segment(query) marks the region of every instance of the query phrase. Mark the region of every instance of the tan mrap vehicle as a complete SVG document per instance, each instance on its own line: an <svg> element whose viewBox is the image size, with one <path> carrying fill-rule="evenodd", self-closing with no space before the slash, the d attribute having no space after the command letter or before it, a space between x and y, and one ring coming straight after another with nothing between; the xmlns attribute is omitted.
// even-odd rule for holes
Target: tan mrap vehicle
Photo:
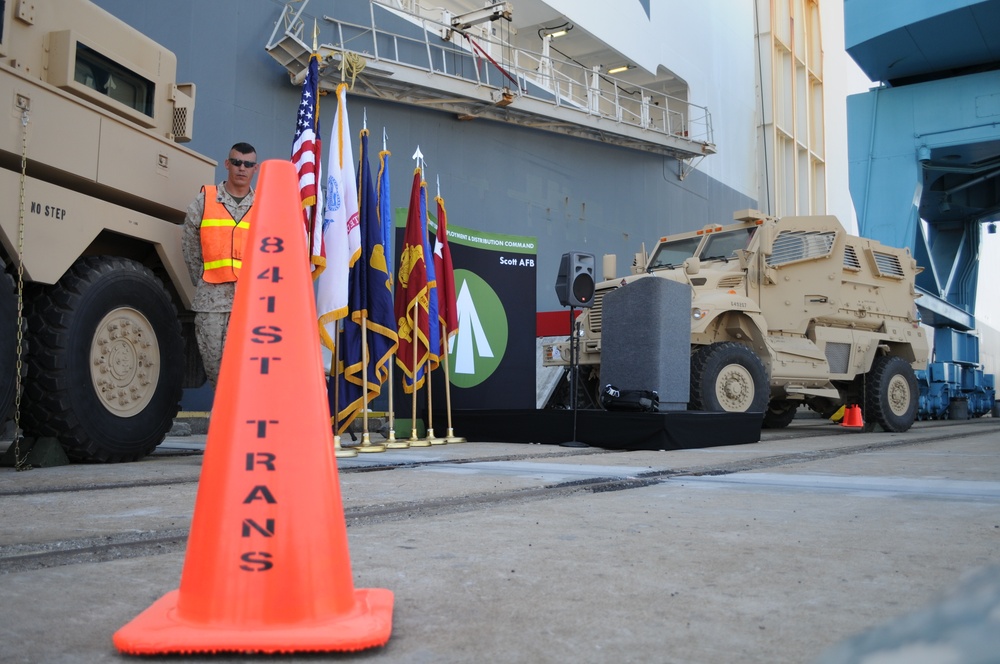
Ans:
<svg viewBox="0 0 1000 664"><path fill-rule="evenodd" d="M10 418L21 381L19 421L26 437L55 436L74 460L124 461L142 458L162 441L178 410L182 386L203 383L203 371L188 323L193 289L181 252L181 225L185 208L203 184L213 182L216 163L177 144L191 138L194 86L175 83L176 56L87 0L36 0L0 2L0 96L5 122L0 145L0 420ZM23 340L18 341L17 292L23 292Z"/></svg>
<svg viewBox="0 0 1000 664"><path fill-rule="evenodd" d="M608 273L596 289L593 306L581 314L580 365L599 369L601 350L601 316L603 295L636 279L656 277L689 284L692 290L689 410L764 412L763 426L777 428L788 425L802 403L828 417L842 405L860 404L866 427L898 432L908 430L918 414L918 385L913 371L927 367L928 343L916 312L914 278L920 269L907 250L892 248L871 240L849 235L834 216L769 217L750 209L734 214L737 223L725 226L709 225L700 230L661 238L650 257L638 253L632 275L621 278ZM544 366L568 365L569 341L546 345L543 355Z"/></svg>

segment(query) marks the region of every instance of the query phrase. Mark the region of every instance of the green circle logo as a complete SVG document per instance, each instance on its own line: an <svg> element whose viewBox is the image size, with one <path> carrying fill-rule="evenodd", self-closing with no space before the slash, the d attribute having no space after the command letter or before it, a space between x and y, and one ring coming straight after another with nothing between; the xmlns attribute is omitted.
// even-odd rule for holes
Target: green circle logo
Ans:
<svg viewBox="0 0 1000 664"><path fill-rule="evenodd" d="M505 353L508 340L508 322L502 302L490 285L475 273L462 269L456 269L454 273L458 322L458 331L449 341L449 363L451 383L458 387L467 388L480 384L495 372Z"/></svg>

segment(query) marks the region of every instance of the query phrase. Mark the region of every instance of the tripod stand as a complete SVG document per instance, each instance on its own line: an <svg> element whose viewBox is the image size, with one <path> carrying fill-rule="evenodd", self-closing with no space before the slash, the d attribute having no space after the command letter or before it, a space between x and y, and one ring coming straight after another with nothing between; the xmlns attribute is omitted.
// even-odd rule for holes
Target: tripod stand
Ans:
<svg viewBox="0 0 1000 664"><path fill-rule="evenodd" d="M570 306L570 322L571 328L570 351L570 397L572 412L572 438L568 441L561 443L560 446L571 447L589 447L588 443L577 441L577 425L578 397L577 393L579 376L579 341L581 330L580 325L576 319L574 306Z"/></svg>

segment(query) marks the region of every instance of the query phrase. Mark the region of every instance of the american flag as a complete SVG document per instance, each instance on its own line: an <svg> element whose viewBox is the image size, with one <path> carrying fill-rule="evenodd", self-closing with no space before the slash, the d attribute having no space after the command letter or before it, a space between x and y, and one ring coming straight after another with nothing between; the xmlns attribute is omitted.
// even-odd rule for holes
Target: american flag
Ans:
<svg viewBox="0 0 1000 664"><path fill-rule="evenodd" d="M322 192L319 186L321 179L321 162L320 158L321 144L318 124L319 102L318 86L319 80L318 62L320 57L314 53L310 58L306 77L303 84L302 94L297 116L291 159L297 170L306 231L310 250L310 262L317 277L325 265L325 249L321 230L322 220Z"/></svg>

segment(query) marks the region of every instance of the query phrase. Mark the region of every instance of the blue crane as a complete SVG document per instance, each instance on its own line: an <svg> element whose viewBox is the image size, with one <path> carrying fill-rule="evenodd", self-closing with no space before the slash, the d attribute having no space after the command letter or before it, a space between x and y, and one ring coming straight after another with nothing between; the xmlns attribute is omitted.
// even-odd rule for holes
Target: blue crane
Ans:
<svg viewBox="0 0 1000 664"><path fill-rule="evenodd" d="M850 189L857 213L860 234L892 246L908 247L924 270L917 278L918 306L923 322L934 329L934 354L926 371L917 372L921 387L920 418L961 418L989 413L995 401L995 377L981 370L975 312L982 229L994 234L1000 215L1000 29L1000 0L844 0L846 50L870 79L882 85L847 99Z"/></svg>

